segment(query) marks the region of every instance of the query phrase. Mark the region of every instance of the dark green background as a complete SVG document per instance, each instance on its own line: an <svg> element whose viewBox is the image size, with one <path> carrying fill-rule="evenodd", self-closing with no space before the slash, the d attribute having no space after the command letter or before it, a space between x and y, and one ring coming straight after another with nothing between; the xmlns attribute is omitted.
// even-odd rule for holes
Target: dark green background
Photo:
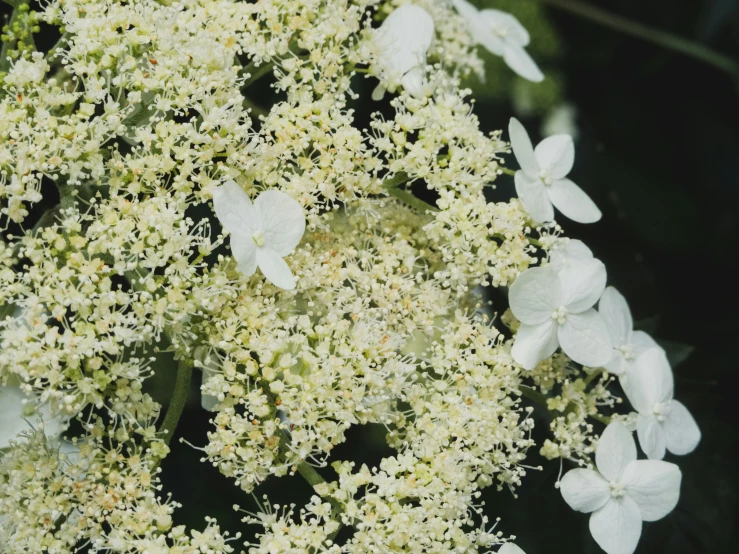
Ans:
<svg viewBox="0 0 739 554"><path fill-rule="evenodd" d="M558 53L542 63L545 74L560 74L558 90L578 108L579 137L573 180L583 187L603 210L603 221L588 226L562 222L567 235L583 239L608 268L609 282L627 296L635 315L657 338L694 346L694 352L676 367L676 396L692 410L703 432L703 440L694 454L675 460L683 471L682 497L676 510L662 521L646 524L638 552L680 554L737 552L737 436L739 331L739 298L735 258L739 241L739 80L694 60L555 9L546 9L560 43ZM570 511L553 486L558 470L557 462L543 462L545 469L526 478L516 500L507 492L485 494L490 517L502 516L501 531L518 535L518 543L528 554L600 552L587 531L587 516ZM739 59L739 2L732 0L592 0L592 4L706 45ZM201 453L175 441L172 455L163 463L164 490L185 506L176 513L175 522L202 528L204 515L216 516L226 529L246 531L230 507L235 503L253 507L249 499L209 465L198 463ZM381 428L353 429L346 444L336 449L336 457L372 464L392 452L382 446ZM191 400L177 433L197 445L204 445L209 424L199 405L196 379ZM302 502L311 492L299 477L273 480L256 492L269 494L274 501ZM513 109L508 100L488 100L479 101L475 109L488 129L506 128ZM512 192L511 179L504 176L496 195L499 199ZM367 100L372 85L360 78L356 84ZM357 106L360 122L370 107L363 99ZM521 118L530 129L539 129L538 118ZM271 89L259 83L266 104ZM532 51L538 46L532 36Z"/></svg>

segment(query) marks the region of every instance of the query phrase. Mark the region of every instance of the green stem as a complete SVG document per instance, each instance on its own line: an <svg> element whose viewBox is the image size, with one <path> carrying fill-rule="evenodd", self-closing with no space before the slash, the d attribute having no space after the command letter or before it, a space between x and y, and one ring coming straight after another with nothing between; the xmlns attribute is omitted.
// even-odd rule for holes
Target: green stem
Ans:
<svg viewBox="0 0 739 554"><path fill-rule="evenodd" d="M404 172L399 172L389 179L383 181L382 185L386 190L397 187L411 180L410 176Z"/></svg>
<svg viewBox="0 0 739 554"><path fill-rule="evenodd" d="M178 365L176 380L171 399L164 419L159 429L159 433L164 443L169 445L180 418L184 410L188 397L193 370L193 366L188 360L180 359Z"/></svg>
<svg viewBox="0 0 739 554"><path fill-rule="evenodd" d="M639 38L646 41L683 54L703 62L734 76L739 75L739 68L733 59L700 44L674 35L606 11L579 0L543 0L543 2L557 8L569 12L611 28Z"/></svg>
<svg viewBox="0 0 739 554"><path fill-rule="evenodd" d="M253 61L244 68L244 73L249 74L249 76L244 82L242 86L242 90L248 87L272 70L275 65L271 62L264 62L258 66Z"/></svg>
<svg viewBox="0 0 739 554"><path fill-rule="evenodd" d="M598 368L588 375L584 381L584 383L586 387L596 378L604 372L603 368Z"/></svg>
<svg viewBox="0 0 739 554"><path fill-rule="evenodd" d="M546 396L531 387L524 385L520 385L519 389L522 395L526 398L544 407L548 407L547 400Z"/></svg>
<svg viewBox="0 0 739 554"><path fill-rule="evenodd" d="M498 166L498 170L502 172L504 174L511 176L515 176L517 170L513 170L503 166Z"/></svg>
<svg viewBox="0 0 739 554"><path fill-rule="evenodd" d="M386 189L389 195L424 213L431 212L439 212L438 208L435 207L416 197L412 194L398 187Z"/></svg>

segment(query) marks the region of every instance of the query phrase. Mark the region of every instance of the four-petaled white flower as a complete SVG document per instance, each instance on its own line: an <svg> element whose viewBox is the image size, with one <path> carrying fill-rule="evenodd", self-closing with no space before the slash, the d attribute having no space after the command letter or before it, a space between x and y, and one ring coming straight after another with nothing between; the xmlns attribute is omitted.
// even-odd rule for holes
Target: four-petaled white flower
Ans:
<svg viewBox="0 0 739 554"><path fill-rule="evenodd" d="M693 451L701 440L701 433L693 417L684 405L673 398L674 392L673 374L665 353L661 348L657 347L648 350L638 357L628 379L622 385L629 401L638 413L637 422L637 432L641 448L650 459L663 459L666 450L678 455L684 455Z"/></svg>
<svg viewBox="0 0 739 554"><path fill-rule="evenodd" d="M534 150L528 134L522 124L515 118L510 118L509 133L513 152L521 168L515 175L515 184L517 193L524 206L534 220L541 223L552 221L554 217L554 207L571 220L581 223L591 223L599 220L602 214L590 197L578 186L566 177L571 170L574 163L574 145L570 135L553 135L540 142Z"/></svg>
<svg viewBox="0 0 739 554"><path fill-rule="evenodd" d="M233 181L229 181L215 189L213 196L215 212L224 229L231 234L231 250L240 270L246 277L254 274L258 266L266 278L278 287L289 290L295 287L294 277L283 257L291 253L299 243L305 231L305 218L303 210L299 203L285 193L275 190L268 190L261 193L253 204L243 189Z"/></svg>
<svg viewBox="0 0 739 554"><path fill-rule="evenodd" d="M677 503L680 492L681 472L675 464L656 460L637 460L635 443L629 431L619 422L610 423L601 436L596 449L596 470L578 468L570 471L561 479L560 489L564 499L572 509L586 513L592 512L589 525L592 536L601 548L609 554L631 554L635 549L641 534L642 521L656 521L671 512Z"/></svg>
<svg viewBox="0 0 739 554"><path fill-rule="evenodd" d="M608 371L622 378L622 384L628 379L628 375L633 366L636 359L643 353L652 348L659 348L656 342L644 331L633 331L633 321L630 309L624 297L614 287L607 287L600 300L598 309L605 322L610 334L614 348L613 357L604 367Z"/></svg>
<svg viewBox="0 0 739 554"><path fill-rule="evenodd" d="M386 90L393 92L401 85L408 93L415 97L425 96L428 88L425 79L426 54L434 38L434 21L426 10L413 4L405 4L392 12L381 25L372 41L375 51L374 71L381 81L373 92L372 99L381 100Z"/></svg>
<svg viewBox="0 0 739 554"><path fill-rule="evenodd" d="M544 75L525 49L531 40L527 31L515 17L510 14L494 9L479 10L465 0L451 0L454 6L467 24L470 33L475 41L483 46L494 55L502 56L507 65L515 72L522 77L533 82L539 82L544 79Z"/></svg>
<svg viewBox="0 0 739 554"><path fill-rule="evenodd" d="M605 289L606 273L604 265L597 258L566 267L558 271L549 266L528 269L521 274L510 288L509 298L511 311L521 323L516 335L512 351L513 359L527 369L533 369L538 362L552 355L559 345L572 360L587 366L597 367L611 360L612 347L608 331L602 318L593 307Z"/></svg>

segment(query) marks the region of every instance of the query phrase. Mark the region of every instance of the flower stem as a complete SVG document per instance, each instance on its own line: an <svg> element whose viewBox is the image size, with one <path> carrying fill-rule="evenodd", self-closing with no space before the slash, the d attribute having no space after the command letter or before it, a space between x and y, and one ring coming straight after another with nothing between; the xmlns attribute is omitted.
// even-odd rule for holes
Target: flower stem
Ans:
<svg viewBox="0 0 739 554"><path fill-rule="evenodd" d="M498 170L504 174L511 176L515 176L517 170L513 170L503 166L498 166Z"/></svg>
<svg viewBox="0 0 739 554"><path fill-rule="evenodd" d="M602 374L604 370L602 369L604 368L598 368L592 372L585 378L584 382L586 387L596 378Z"/></svg>
<svg viewBox="0 0 739 554"><path fill-rule="evenodd" d="M188 397L193 370L193 366L190 361L183 358L179 360L175 384L169 406L159 430L162 439L165 444L169 445L180 418L184 410Z"/></svg>
<svg viewBox="0 0 739 554"><path fill-rule="evenodd" d="M703 62L734 76L739 76L739 68L733 59L698 43L677 36L609 12L593 6L579 0L543 0L543 2L559 9L569 12L611 28L639 38L646 41L683 54Z"/></svg>
<svg viewBox="0 0 739 554"><path fill-rule="evenodd" d="M272 62L264 62L257 66L253 61L244 67L244 72L249 75L242 85L242 90L248 87L255 82L268 73L273 69L274 65Z"/></svg>
<svg viewBox="0 0 739 554"><path fill-rule="evenodd" d="M431 212L438 212L439 210L435 207L416 197L412 194L396 186L391 188L386 189L389 195L424 213Z"/></svg>

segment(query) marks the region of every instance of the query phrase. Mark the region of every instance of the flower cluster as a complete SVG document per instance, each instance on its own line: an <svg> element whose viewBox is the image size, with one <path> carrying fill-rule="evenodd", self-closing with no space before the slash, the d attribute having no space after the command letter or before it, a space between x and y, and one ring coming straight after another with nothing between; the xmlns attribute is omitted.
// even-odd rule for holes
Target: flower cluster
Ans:
<svg viewBox="0 0 739 554"><path fill-rule="evenodd" d="M512 492L526 479L532 452L584 466L566 473L560 484L565 501L578 511L593 511L593 536L609 554L632 552L642 524L669 513L679 497L680 472L661 457L691 452L701 435L687 409L673 398L672 372L656 342L634 327L627 303L607 282L606 268L583 243L564 237L553 210L583 224L597 221L602 214L585 192L566 177L574 164L574 142L558 134L533 147L523 125L512 119L508 134L483 132L464 78L483 75L477 44L503 58L513 71L536 83L545 77L526 50L530 35L515 18L497 10L479 10L464 0L175 0L53 0L36 12L17 0L0 66L0 553L220 554L235 551L239 540L251 553L490 552L522 554L510 536L496 530L479 499L486 486ZM300 473L316 493L306 506L276 506L267 501L245 511L244 523L260 531L229 536L209 517L202 532L173 525L173 514L182 507L162 492L159 473L196 372L210 429L201 457L249 494L264 480ZM381 424L393 453L376 467L358 466L333 455L353 425ZM166 378L165 361L178 364L168 405L161 406L145 389L148 377ZM500 327L485 302L486 287L507 288L510 304ZM533 440L533 404L552 413L551 434L541 445ZM61 37L51 51L35 51L36 22L57 28ZM496 182L512 175L519 198L495 198ZM250 95L256 82L271 87L271 105L261 106ZM632 424L649 461L639 461L627 426ZM622 402L616 381L637 413L613 413ZM367 80L369 113L354 113ZM505 167L512 149L521 170ZM354 529L349 539L337 541L342 526ZM333 480L315 470L332 464Z"/></svg>

